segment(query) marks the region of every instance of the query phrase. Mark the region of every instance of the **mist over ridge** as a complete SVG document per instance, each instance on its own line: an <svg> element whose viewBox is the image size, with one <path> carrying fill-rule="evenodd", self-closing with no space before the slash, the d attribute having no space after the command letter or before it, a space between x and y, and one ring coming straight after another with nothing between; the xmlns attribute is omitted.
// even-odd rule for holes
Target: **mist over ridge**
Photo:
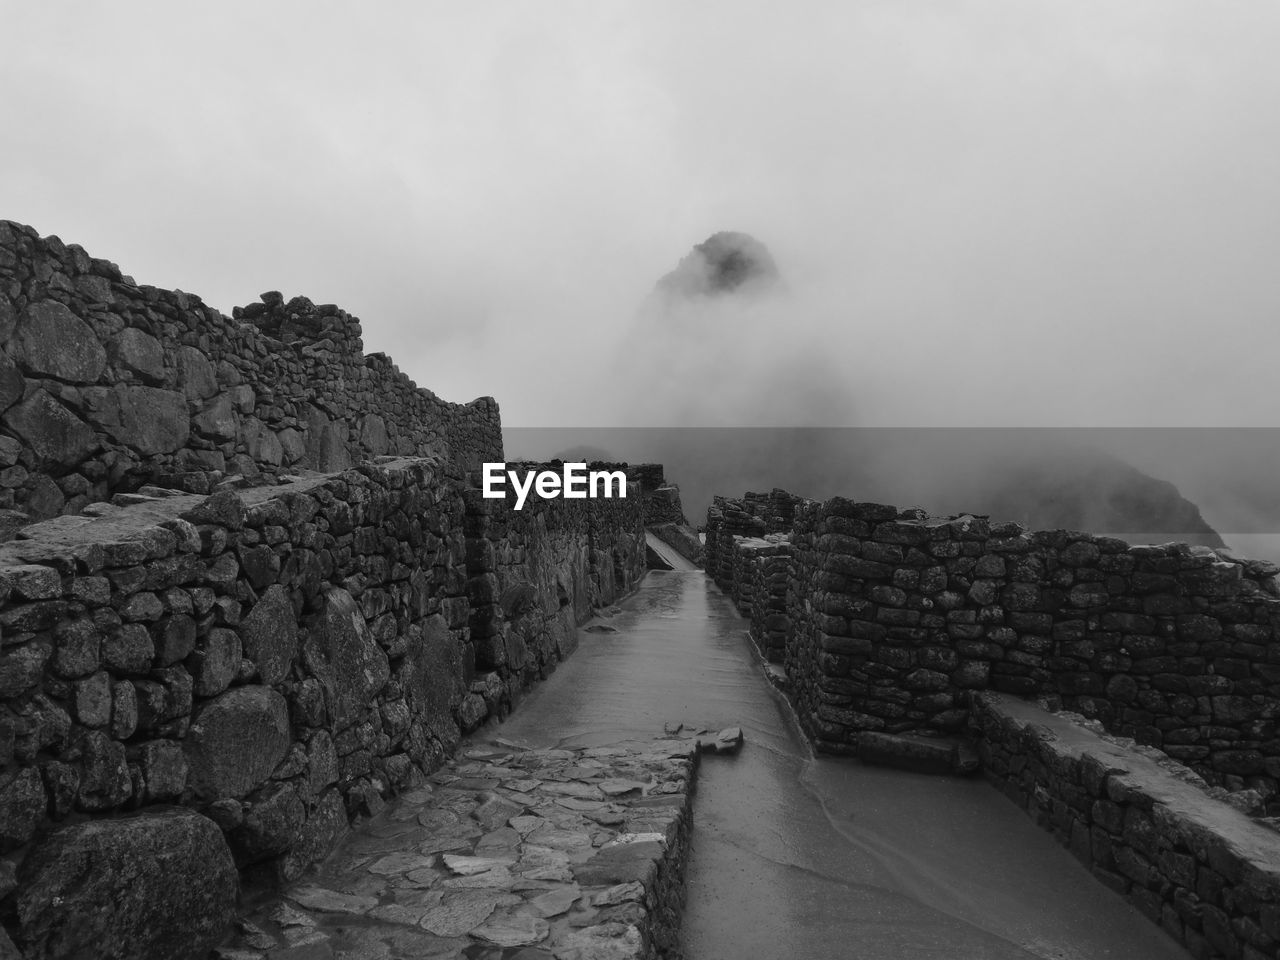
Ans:
<svg viewBox="0 0 1280 960"><path fill-rule="evenodd" d="M553 12L522 5L444 8L392 1L371 17L288 1L266 7L237 0L202 10L137 0L132 17L98 5L9 4L5 24L15 41L0 70L15 91L48 76L39 96L0 100L15 147L3 155L4 215L109 254L157 286L195 290L225 313L265 289L287 289L362 317L368 353L386 352L407 375L450 401L496 395L508 427L1258 428L1253 438L1169 443L1154 435L1127 439L1111 451L1150 476L1172 481L1217 530L1274 529L1278 399L1273 386L1280 308L1277 177L1280 10L1268 4L1205 5L1187 0L827 4L802 11L768 3L572 3ZM632 322L639 307L693 246L727 229L765 243L787 289L763 298L710 297L672 311L670 329ZM839 479L842 494L871 489L856 463ZM947 471L971 487L955 461L920 468L924 483ZM917 476L900 470L894 500L907 499ZM814 456L810 441L794 441L792 461Z"/></svg>
<svg viewBox="0 0 1280 960"><path fill-rule="evenodd" d="M805 324L806 290L789 282L762 241L741 232L721 231L694 245L641 303L613 368L614 394L639 421L630 429L583 431L583 446L557 445L552 438L573 439L574 431L508 431L512 443L543 442L538 455L564 457L588 450L601 459L658 461L666 465L668 479L681 485L689 517L700 523L713 495L779 487L817 499L835 495L922 507L935 514L970 512L1021 522L1030 528L1135 533L1220 546L1224 541L1175 484L1142 470L1077 431L1038 430L859 428L860 383L841 377L819 325ZM885 357L889 366L910 358Z"/></svg>

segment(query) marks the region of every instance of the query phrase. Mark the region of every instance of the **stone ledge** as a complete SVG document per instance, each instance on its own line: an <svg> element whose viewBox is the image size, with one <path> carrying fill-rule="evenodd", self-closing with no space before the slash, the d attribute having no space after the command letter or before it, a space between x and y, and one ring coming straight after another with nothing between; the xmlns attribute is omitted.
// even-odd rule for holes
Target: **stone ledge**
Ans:
<svg viewBox="0 0 1280 960"><path fill-rule="evenodd" d="M1255 960L1275 956L1280 946L1280 835L1225 803L1211 799L1197 783L1177 776L1165 766L1124 745L1104 740L1067 718L1052 714L1032 703L992 692L973 697L973 722L981 732L980 751L987 776L1041 825L1053 832L1102 882L1128 897L1135 906L1198 957L1223 956Z"/></svg>
<svg viewBox="0 0 1280 960"><path fill-rule="evenodd" d="M571 750L523 750L508 745L471 747L429 778L429 783L402 796L388 812L348 841L318 869L243 917L236 939L213 952L217 960L276 960L286 958L374 959L405 955L465 957L495 960L517 949L522 960L558 960L679 958L678 933L698 742L671 736L653 741Z"/></svg>

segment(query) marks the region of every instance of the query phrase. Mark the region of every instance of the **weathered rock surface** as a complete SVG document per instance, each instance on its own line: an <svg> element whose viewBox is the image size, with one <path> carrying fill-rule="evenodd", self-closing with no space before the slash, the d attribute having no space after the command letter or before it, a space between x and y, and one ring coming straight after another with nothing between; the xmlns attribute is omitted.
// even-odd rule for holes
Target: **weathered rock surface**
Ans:
<svg viewBox="0 0 1280 960"><path fill-rule="evenodd" d="M340 588L332 588L326 593L322 613L310 626L308 639L304 645L303 656L310 672L319 679L324 689L329 712L335 731L344 730L365 715L374 696L383 688L390 676L388 658L373 636L364 618L350 593Z"/></svg>
<svg viewBox="0 0 1280 960"><path fill-rule="evenodd" d="M154 385L162 383L165 377L164 350L156 338L137 328L127 327L114 337L109 344L109 353L113 360L148 383Z"/></svg>
<svg viewBox="0 0 1280 960"><path fill-rule="evenodd" d="M220 830L208 819L192 811L173 809L151 811L121 819L92 821L62 828L41 841L20 865L15 940L28 960L60 960L92 957L107 960L171 960L176 957L201 957L222 937L233 919L239 879Z"/></svg>
<svg viewBox="0 0 1280 960"><path fill-rule="evenodd" d="M457 744L460 735L452 708L461 700L462 692L457 679L463 655L444 618L437 615L426 619L420 641L411 645L407 654L403 679L408 706L414 715L421 716L425 726L448 748Z"/></svg>
<svg viewBox="0 0 1280 960"><path fill-rule="evenodd" d="M47 797L38 772L33 767L0 776L0 853L7 852L21 845L31 838L44 815L47 804Z"/></svg>
<svg viewBox="0 0 1280 960"><path fill-rule="evenodd" d="M90 326L71 311L66 305L56 301L48 300L29 304L17 326L18 353L22 363L31 373L48 376L74 383L92 383L98 380L106 364L106 351Z"/></svg>
<svg viewBox="0 0 1280 960"><path fill-rule="evenodd" d="M32 452L39 466L44 468L72 466L82 461L99 448L100 443L94 431L66 407L43 390L38 390L23 402L10 408L4 417L4 423Z"/></svg>
<svg viewBox="0 0 1280 960"><path fill-rule="evenodd" d="M287 591L281 585L273 585L265 592L242 622L239 629L244 655L255 663L261 683L277 684L287 676L297 653L297 621Z"/></svg>
<svg viewBox="0 0 1280 960"><path fill-rule="evenodd" d="M93 392L86 390L87 414L90 420L114 439L144 456L175 452L186 445L190 431L186 398L180 393L148 386L117 384L113 389Z"/></svg>
<svg viewBox="0 0 1280 960"><path fill-rule="evenodd" d="M209 800L243 797L270 775L287 751L291 740L288 711L284 698L274 690L263 686L254 685L233 688L210 701L196 714L185 743L190 770L191 784L198 796Z"/></svg>
<svg viewBox="0 0 1280 960"><path fill-rule="evenodd" d="M22 397L25 380L16 365L7 357L0 357L0 412L6 410L14 403Z"/></svg>

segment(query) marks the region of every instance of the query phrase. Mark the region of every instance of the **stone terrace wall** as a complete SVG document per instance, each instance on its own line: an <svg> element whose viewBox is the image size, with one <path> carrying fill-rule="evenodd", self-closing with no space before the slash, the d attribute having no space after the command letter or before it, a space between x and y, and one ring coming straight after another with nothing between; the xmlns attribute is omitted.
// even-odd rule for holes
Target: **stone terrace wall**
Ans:
<svg viewBox="0 0 1280 960"><path fill-rule="evenodd" d="M41 238L32 228L0 220L0 510L16 510L35 520L78 511L85 505L150 482L205 493L221 475L343 470L368 457L440 455L465 467L503 459L498 409L490 397L464 405L448 403L414 384L383 354L363 356L360 322L337 307L271 293L228 318L190 294L137 284L115 266L55 237ZM25 520L10 513L0 525L0 540Z"/></svg>
<svg viewBox="0 0 1280 960"><path fill-rule="evenodd" d="M964 727L972 692L989 689L1027 696L1056 695L1069 708L1101 721L1109 730L1158 747L1212 781L1236 789L1249 784L1273 793L1280 777L1280 644L1275 643L1280 614L1273 564L1228 559L1207 548L1182 545L1133 546L1116 539L1063 531L1026 532L1021 526L972 516L932 519L920 512L835 498L824 503L806 502L794 511L785 664L790 691L802 723L823 750L851 752L862 730L952 732ZM725 501L720 529L714 507L709 520L708 551L723 559L728 538L751 510ZM754 592L749 605L769 602L760 585L768 581L720 559L715 574L735 591Z"/></svg>
<svg viewBox="0 0 1280 960"><path fill-rule="evenodd" d="M1208 799L1200 787L1170 772L1165 762L1102 740L1063 717L1048 714L1031 704L988 693L973 697L974 722L982 734L980 748L986 775L1042 826L1052 831L1099 879L1121 894L1198 958L1220 957L1259 960L1275 957L1280 949L1280 845L1275 831L1251 820L1226 804Z"/></svg>
<svg viewBox="0 0 1280 960"><path fill-rule="evenodd" d="M203 812L220 826L237 863L289 878L327 851L353 815L374 813L387 795L440 765L464 733L490 716L501 716L526 685L549 670L572 648L576 623L635 584L644 572L643 513L633 485L627 500L533 501L517 514L503 501L482 499L454 464L437 459L389 460L346 472L242 492L143 498L130 507L91 507L95 516L54 518L0 547L0 851L18 860L18 890L40 881L45 833L60 824L175 803ZM13 912L0 900L0 917L13 924Z"/></svg>

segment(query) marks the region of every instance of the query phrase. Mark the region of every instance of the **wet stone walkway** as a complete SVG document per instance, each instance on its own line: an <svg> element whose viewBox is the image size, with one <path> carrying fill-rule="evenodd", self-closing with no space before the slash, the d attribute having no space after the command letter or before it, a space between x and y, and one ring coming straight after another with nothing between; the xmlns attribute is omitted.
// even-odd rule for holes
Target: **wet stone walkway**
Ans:
<svg viewBox="0 0 1280 960"><path fill-rule="evenodd" d="M386 812L351 836L320 867L245 915L234 942L215 951L218 960L387 960L446 957L493 960L625 960L663 954L674 947L683 890L683 865L690 819L689 806L700 743L695 731L679 730L652 740L573 749L526 749L513 744L471 745L421 786L402 795ZM700 745L714 749L714 736Z"/></svg>
<svg viewBox="0 0 1280 960"><path fill-rule="evenodd" d="M638 591L580 632L580 648L528 694L504 723L477 732L458 757L419 791L397 799L297 887L250 912L254 924L226 960L435 957L584 960L636 957L646 922L658 947L672 943L678 888L671 866L682 865L687 892L677 942L687 960L816 960L845 956L879 960L1185 960L1187 954L1136 909L1096 881L1072 854L980 778L927 776L812 755L781 693L764 678L741 617L702 572L651 572ZM684 720L742 729L746 742L733 757L705 757L697 764L697 808L690 811L692 744L661 738L666 723ZM591 864L626 863L633 852L649 857L655 880L640 900L633 873L592 874ZM621 836L672 831L662 816L675 816L675 841L618 843ZM442 907L485 913L460 934ZM503 822L487 815L492 797L522 807ZM612 780L644 782L642 790L609 796L603 785ZM445 856L499 861L468 875L475 862ZM515 942L541 932L547 936L527 946Z"/></svg>

